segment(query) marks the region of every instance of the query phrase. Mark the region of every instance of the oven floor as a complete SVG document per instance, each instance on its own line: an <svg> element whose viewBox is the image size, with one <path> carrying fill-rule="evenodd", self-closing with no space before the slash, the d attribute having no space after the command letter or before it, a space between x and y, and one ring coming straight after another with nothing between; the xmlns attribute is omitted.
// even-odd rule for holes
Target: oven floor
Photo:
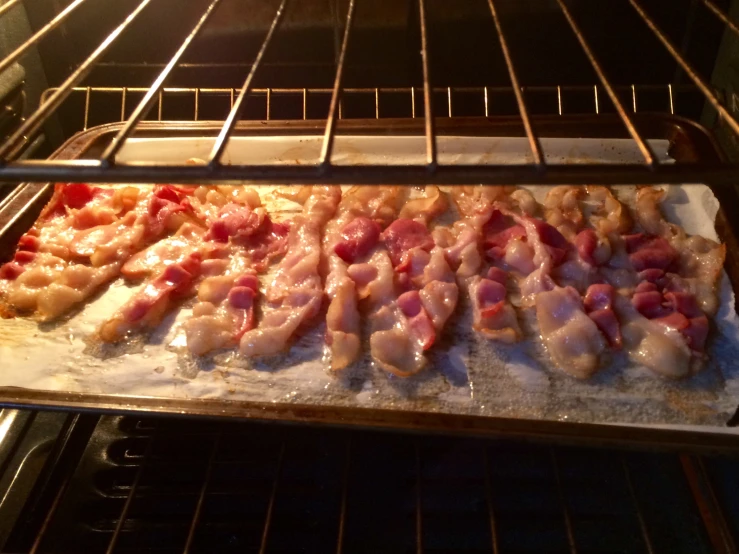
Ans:
<svg viewBox="0 0 739 554"><path fill-rule="evenodd" d="M736 459L553 446L512 442L252 423L232 423L111 416L74 416L59 454L52 456L1 552L360 552L460 552L664 552L675 553L732 552L739 527L739 463Z"/></svg>

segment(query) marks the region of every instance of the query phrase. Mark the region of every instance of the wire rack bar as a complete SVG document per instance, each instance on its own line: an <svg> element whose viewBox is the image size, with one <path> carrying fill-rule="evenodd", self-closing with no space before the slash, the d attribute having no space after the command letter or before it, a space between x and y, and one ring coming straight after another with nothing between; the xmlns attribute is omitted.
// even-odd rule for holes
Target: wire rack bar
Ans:
<svg viewBox="0 0 739 554"><path fill-rule="evenodd" d="M693 65L689 63L674 44L647 13L637 0L629 0L629 2L642 19L700 91L706 99L718 113L724 122L727 123L734 133L739 134L739 123L724 105L706 80L702 78Z"/></svg>
<svg viewBox="0 0 739 554"><path fill-rule="evenodd" d="M432 87L433 93L447 95L450 88L453 95L459 93L478 93L482 95L509 94L516 94L510 86L454 86L450 87ZM521 93L540 93L544 92L554 94L588 92L593 92L594 85L537 85L520 86ZM250 94L265 96L269 93L273 95L290 95L299 96L309 94L329 94L333 93L333 88L289 88L272 87L268 88L250 88ZM623 86L613 86L614 90L618 92L628 92L634 89L638 92L663 92L668 95L670 90L677 92L696 91L695 87L691 85L671 85L630 84ZM221 87L164 87L160 90L165 94L210 94L227 96L234 93L237 89ZM412 87L342 87L342 95L353 94L383 95L387 93L406 93L410 96L413 91ZM131 87L92 86L88 87L73 87L71 92L85 92L89 89L94 93L110 93L121 94L123 90L132 93L144 93L148 91L149 87ZM50 96L58 88L51 88L46 90L42 97L42 101Z"/></svg>
<svg viewBox="0 0 739 554"><path fill-rule="evenodd" d="M566 5L564 0L557 0L559 7L581 46L598 78L613 104L619 116L622 120L630 135L636 142L647 165L653 166L657 163L656 158L652 150L646 141L641 135L637 129L632 117L630 116L623 103L608 79L602 67L583 34L581 29L572 16ZM636 111L636 103L634 99L634 111Z"/></svg>
<svg viewBox="0 0 739 554"><path fill-rule="evenodd" d="M728 15L721 10L712 0L701 0L704 5L729 29L736 34L739 35L739 25L730 19Z"/></svg>
<svg viewBox="0 0 739 554"><path fill-rule="evenodd" d="M88 180L98 182L160 182L174 178L190 182L218 182L224 180L284 181L294 179L322 180L329 182L377 183L395 179L407 184L471 182L509 183L513 184L574 182L631 183L684 182L688 175L700 182L719 184L733 181L729 177L739 166L728 163L699 166L681 166L680 170L659 167L649 145L637 128L632 113L640 110L637 86L631 85L631 110L620 99L621 91L629 89L611 83L564 0L556 0L623 123L644 157L646 164L632 164L609 168L593 165L557 167L545 163L545 156L527 98L528 93L548 88L521 86L495 0L487 0L512 87L433 87L430 66L431 36L427 29L428 7L424 0L418 2L423 99L426 162L424 166L399 168L372 166L337 167L331 163L331 154L338 120L346 115L341 99L348 94L373 94L375 99L375 118L381 117L381 94L399 91L411 92L411 117L416 117L416 89L412 87L354 89L341 87L354 14L355 0L350 0L343 40L336 28L337 64L333 87L322 89L258 89L251 86L256 70L265 64L262 59L278 25L287 0L283 1L255 60L238 62L251 68L241 90L208 88L169 89L162 86L175 67L180 67L184 52L209 21L220 0L210 2L175 54L150 87L116 89L121 96L121 115L125 117L127 94L142 91L144 96L101 158L85 164L69 164L59 161L17 160L33 141L43 125L73 91L85 90L85 128L90 121L91 95L107 88L79 86L93 68L101 64L102 56L152 0L142 0L99 46L69 76L59 87L44 95L39 107L0 147L0 181L35 180ZM163 119L165 97L175 91L194 95L194 119L202 119L202 95L225 93L230 99L229 115L216 139L216 158L220 158L234 131L248 94L260 94L266 97L268 118L272 119L271 101L274 94L302 94L304 120L310 117L309 94L331 94L331 101L321 155L314 164L302 167L223 165L215 161L205 168L174 166L170 167L116 164L115 157L158 99L157 119ZM498 93L513 94L533 157L531 165L438 168L437 136L433 107L435 95L445 93L449 115L453 113L454 94L471 89L480 91L484 98L484 111L487 116L497 105L489 95ZM630 5L694 83L700 93L738 136L739 124L707 82L677 49L637 0L629 0ZM0 61L0 72L69 17L85 0L73 0L20 47ZM737 34L738 26L711 0L700 0L725 28ZM556 91L556 113L567 113L565 98L566 87L547 87ZM676 86L669 86L666 102L674 114ZM604 111L596 85L592 90L596 114ZM21 0L11 0L0 6L0 17L19 4Z"/></svg>
<svg viewBox="0 0 739 554"><path fill-rule="evenodd" d="M728 527L723 511L717 499L702 459L698 457L682 454L680 459L683 470L712 544L717 554L732 554L737 552L737 546Z"/></svg>
<svg viewBox="0 0 739 554"><path fill-rule="evenodd" d="M320 157L319 164L324 167L331 165L331 156L333 149L334 139L337 121L337 112L340 112L342 90L341 86L349 42L354 18L355 0L350 0L346 19L344 27L344 32L339 56L338 58L334 84L331 95L331 99Z"/></svg>
<svg viewBox="0 0 739 554"><path fill-rule="evenodd" d="M507 42L496 9L494 0L488 0L490 10L495 26L498 38L508 71L510 80L514 91L518 108L533 156L534 162L537 166L544 167L544 156L540 142L533 129L529 112L509 50Z"/></svg>
<svg viewBox="0 0 739 554"><path fill-rule="evenodd" d="M102 57L125 30L153 0L142 0L140 4L103 40L95 51L79 65L77 69L49 96L42 102L40 106L0 147L0 174L3 174L1 162L16 159L31 142L42 126L70 94L73 88L81 82L90 72L97 61Z"/></svg>
<svg viewBox="0 0 739 554"><path fill-rule="evenodd" d="M248 181L287 184L298 182L306 184L374 184L392 182L417 185L430 184L540 184L544 185L565 184L620 184L631 183L654 184L678 184L700 182L715 185L735 185L739 164L675 164L660 166L660 171L651 171L648 166L620 164L585 164L550 166L544 174L534 165L488 165L440 166L431 174L427 166L399 165L371 165L331 166L330 171L322 171L316 166L280 165L223 165L212 171L208 166L188 165L160 165L118 164L115 171L111 171L98 160L53 161L25 160L7 165L2 172L2 178L8 181L62 182L71 178L92 183L133 183L174 182L193 185L229 181Z"/></svg>
<svg viewBox="0 0 739 554"><path fill-rule="evenodd" d="M228 142L229 138L240 115L242 110L244 101L249 93L253 80L271 43L272 39L282 20L288 0L282 0L253 64L236 99L232 104L229 114L224 123L211 152L208 163L212 165L218 165L221 159ZM270 89L267 89L267 120L269 118L271 94Z"/></svg>
<svg viewBox="0 0 739 554"><path fill-rule="evenodd" d="M68 488L71 477L69 474L59 488L39 530L29 551L29 554L36 554L39 550L54 517L57 511L62 499Z"/></svg>
<svg viewBox="0 0 739 554"><path fill-rule="evenodd" d="M425 132L426 146L426 159L428 167L432 172L435 169L437 160L437 148L435 130L435 125L433 111L431 78L429 64L429 54L427 32L427 26L425 0L419 0L419 19L421 35L421 56L423 79L424 111Z"/></svg>
<svg viewBox="0 0 739 554"><path fill-rule="evenodd" d="M21 45L8 55L4 59L0 61L0 74L4 71L17 60L30 48L37 43L49 33L59 26L72 12L87 0L74 0L50 21Z"/></svg>
<svg viewBox="0 0 739 554"><path fill-rule="evenodd" d="M149 439L140 465L139 465L122 509L118 519L112 536L106 549L106 554L113 554L118 542L132 504L140 484L141 479L150 459L154 445L156 435L156 429Z"/></svg>
<svg viewBox="0 0 739 554"><path fill-rule="evenodd" d="M176 66L188 48L197 37L222 0L213 0L172 57L168 63L148 90L125 124L102 155L104 162L113 163L116 155L123 146L127 138L132 134L140 120L147 114L164 83Z"/></svg>
<svg viewBox="0 0 739 554"><path fill-rule="evenodd" d="M491 548L493 554L499 554L498 526L493 501L493 492L490 472L488 452L487 447L483 446L482 453L482 459L484 475L486 504L488 511L491 539Z"/></svg>
<svg viewBox="0 0 739 554"><path fill-rule="evenodd" d="M632 503L633 504L646 550L648 554L654 554L654 550L642 508L638 498L636 492L628 463L623 455L620 455L621 462L624 472L624 476Z"/></svg>
<svg viewBox="0 0 739 554"><path fill-rule="evenodd" d="M565 496L559 464L558 458L555 449L551 447L550 451L552 466L554 474L557 494L562 511L568 542L570 554L577 554L577 547L575 541L571 515Z"/></svg>
<svg viewBox="0 0 739 554"><path fill-rule="evenodd" d="M218 454L221 438L221 433L219 432L213 441L213 443L199 493L197 502L189 528L187 537L183 551L183 554L189 554L191 550L195 535L196 530L199 523L207 490L210 484L215 463Z"/></svg>
<svg viewBox="0 0 739 554"><path fill-rule="evenodd" d="M22 0L9 0L9 1L2 5L0 5L0 17L1 17L14 6L19 4Z"/></svg>
<svg viewBox="0 0 739 554"><path fill-rule="evenodd" d="M276 465L275 474L268 504L265 515L265 519L260 543L259 554L264 554L267 550L268 540L278 488L285 456L286 446L284 442L281 445Z"/></svg>

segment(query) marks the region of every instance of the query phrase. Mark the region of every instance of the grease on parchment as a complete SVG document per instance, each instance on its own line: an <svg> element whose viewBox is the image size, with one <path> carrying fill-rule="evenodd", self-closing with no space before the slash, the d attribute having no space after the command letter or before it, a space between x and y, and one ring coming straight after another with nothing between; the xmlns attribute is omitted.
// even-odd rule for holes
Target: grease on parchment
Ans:
<svg viewBox="0 0 739 554"><path fill-rule="evenodd" d="M448 324L445 334L429 355L429 368L407 381L389 376L372 365L366 344L361 358L342 376L329 375L324 357L324 323L319 323L282 356L254 361L243 360L232 350L221 351L196 361L184 353L181 324L191 313L188 305L165 319L156 331L121 350L106 350L89 342L99 324L136 290L119 281L68 320L42 328L24 319L0 321L0 385L37 389L177 398L204 398L246 401L388 408L392 409L527 418L646 425L697 425L715 432L735 410L739 392L739 370L732 361L739 359L739 321L733 309L734 294L726 274L721 285L721 305L710 350L711 358L703 372L686 382L669 382L630 362L621 354L613 353L609 365L587 382L578 381L550 367L539 340L529 340L511 347L484 340L471 330L471 315L464 305ZM701 185L670 186L665 211L669 219L682 225L689 233L716 239L714 224L718 203L709 188ZM521 318L531 337L538 334L534 319L531 312ZM295 205L276 200L267 207L287 213L295 210ZM633 187L616 187L618 196L627 202L633 198ZM548 189L534 186L535 197L541 199Z"/></svg>

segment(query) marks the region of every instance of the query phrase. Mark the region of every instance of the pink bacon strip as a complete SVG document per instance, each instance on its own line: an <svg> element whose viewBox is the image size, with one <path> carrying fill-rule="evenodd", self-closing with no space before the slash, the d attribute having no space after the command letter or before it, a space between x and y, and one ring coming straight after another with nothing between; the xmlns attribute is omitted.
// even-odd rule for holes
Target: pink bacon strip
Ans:
<svg viewBox="0 0 739 554"><path fill-rule="evenodd" d="M147 208L140 190L134 187L104 188L74 183L56 185L54 195L31 230L21 238L14 260L0 268L0 291L4 297L1 310L4 315L12 317L18 312L30 312L39 319L46 321L59 317L86 299L102 286L117 276L121 264L139 247L144 228L139 224L139 217Z"/></svg>
<svg viewBox="0 0 739 554"><path fill-rule="evenodd" d="M534 270L532 250L528 244L525 227L500 210L516 209L523 213L534 212L536 204L526 190L516 190L509 187L478 187L455 192L455 201L464 218L453 225L457 241L447 247L446 252L450 265L455 268L460 286L466 288L473 308L473 329L488 338L509 343L518 341L522 336L515 310L507 299L507 285L511 270L520 275L526 275ZM485 258L498 265L479 271L483 264L481 250L485 252Z"/></svg>
<svg viewBox="0 0 739 554"><path fill-rule="evenodd" d="M425 352L435 343L446 322L457 306L458 289L453 272L446 260L444 249L436 244L428 228L428 221L446 209L445 201L437 187L427 187L426 196L409 202L401 213L415 218L398 218L382 233L381 239L385 248L376 250L368 264L374 269L374 278L368 285L371 316L370 352L373 359L382 369L401 377L406 377L420 371L426 364Z"/></svg>
<svg viewBox="0 0 739 554"><path fill-rule="evenodd" d="M701 309L705 314L714 315L718 308L718 286L726 256L726 245L714 241L697 235L690 236L679 226L665 221L660 210L660 204L665 196L665 191L651 187L644 187L637 191L635 216L644 233L630 256L635 269L657 268L666 272L666 282L675 281L679 287L687 289L694 295Z"/></svg>
<svg viewBox="0 0 739 554"><path fill-rule="evenodd" d="M469 293L473 309L473 328L487 338L507 343L518 342L522 336L521 330L513 307L507 300L507 286L508 273L496 267L491 267L485 277L477 276L472 279L469 285Z"/></svg>
<svg viewBox="0 0 739 554"><path fill-rule="evenodd" d="M173 302L185 297L189 294L196 279L199 274L202 259L198 253L193 253L180 263L169 265L151 281L141 289L120 309L99 328L98 335L103 342L116 342L128 336L132 331L144 328L152 328L159 324Z"/></svg>
<svg viewBox="0 0 739 554"><path fill-rule="evenodd" d="M267 287L266 298L270 305L264 308L264 316L257 327L244 333L240 341L240 352L248 357L275 355L288 347L290 341L302 326L318 315L324 295L320 272L321 254L321 237L324 226L333 217L341 197L340 187L332 186L312 186L302 213L293 219L288 240L287 254L279 264L274 279Z"/></svg>
<svg viewBox="0 0 739 554"><path fill-rule="evenodd" d="M255 273L246 272L238 276L230 276L220 279L214 279L207 285L208 277L201 285L198 292L199 301L193 308L193 315L184 323L184 327L188 348L192 355L199 356L211 351L238 343L244 334L255 327L255 306L258 294L258 279Z"/></svg>
<svg viewBox="0 0 739 554"><path fill-rule="evenodd" d="M147 252L147 257L157 252L157 257L152 263L155 277L147 283L108 321L101 326L98 337L105 342L115 342L121 340L134 331L154 327L176 303L192 294L201 277L207 277L201 285L209 283L215 273L226 271L230 259L234 259L234 248L247 244L252 247L249 262L256 267L264 267L271 256L284 252L284 238L286 234L286 227L271 222L264 212L255 216L250 206L244 206L228 203L219 210L219 219L213 222L205 235L189 231L189 238L182 247L171 252L153 247ZM172 200L151 204L160 206L157 216L163 210L176 215L184 210L166 204ZM184 281L176 287L167 286L167 278L174 270ZM243 317L231 317L232 325L238 325L239 329L230 335L237 335L243 325ZM220 232L223 220L238 224L229 225L225 234ZM178 268L191 275L187 281ZM157 218L158 223L166 226L166 219ZM140 261L135 259L137 268ZM144 262L152 261L145 257Z"/></svg>
<svg viewBox="0 0 739 554"><path fill-rule="evenodd" d="M577 378L588 378L596 372L600 365L600 358L605 348L605 341L594 319L586 314L579 293L572 287L556 287L549 291L543 291L536 296L537 317L543 341L552 360L559 368Z"/></svg>
<svg viewBox="0 0 739 554"><path fill-rule="evenodd" d="M551 272L556 283L571 293L576 290L583 295L582 310L572 308L569 313L574 318L572 323L561 320L564 329L572 326L572 332L579 331L580 335L572 337L573 345L579 345L580 350L600 353L604 346L603 340L591 332L593 328L584 324L581 311L585 313L613 349L620 349L623 344L620 322L613 308L616 290L605 278L619 271L618 267L608 268L615 244L620 246L621 240L618 234L630 228L630 220L622 205L607 188L591 186L585 187L562 186L551 189L545 201L547 223L556 228L567 241L562 261ZM580 378L588 376L597 370L600 355L583 358L594 365L583 363L577 370L577 362L569 362L561 351L555 352L551 341L545 341L552 357L565 370ZM547 319L546 310L539 310L538 317ZM585 200L590 213L589 217L584 216Z"/></svg>
<svg viewBox="0 0 739 554"><path fill-rule="evenodd" d="M327 224L323 243L328 269L325 288L329 301L326 318L326 345L331 357L329 363L332 371L340 371L356 360L360 352L360 331L361 321L358 302L366 293L368 283L376 277L376 269L363 264L377 247L383 227L395 219L398 212L402 191L401 187L380 186L376 187L355 187L344 194L338 207L336 217Z"/></svg>
<svg viewBox="0 0 739 554"><path fill-rule="evenodd" d="M245 333L253 329L255 325L254 310L259 293L257 273L265 271L272 259L285 253L287 247L288 225L273 222L261 207L254 210L247 206L230 203L222 207L205 235L207 251L221 254L203 263L203 279L198 288L198 301L193 308L193 315L183 324L189 351L196 357L216 349L238 344Z"/></svg>

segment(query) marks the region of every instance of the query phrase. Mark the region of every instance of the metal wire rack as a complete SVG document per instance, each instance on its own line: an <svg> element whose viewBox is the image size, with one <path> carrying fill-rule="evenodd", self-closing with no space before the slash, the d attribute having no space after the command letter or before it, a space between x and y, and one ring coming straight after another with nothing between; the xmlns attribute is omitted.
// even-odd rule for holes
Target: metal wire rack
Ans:
<svg viewBox="0 0 739 554"><path fill-rule="evenodd" d="M599 113L605 100L610 103L643 157L642 164L602 165L586 164L548 165L537 130L537 118L526 90L534 90L521 85L516 64L517 55L507 37L506 22L499 14L501 0L488 0L489 10L511 84L507 91L513 96L533 160L532 164L456 166L438 163L436 118L452 115L453 89L445 88L448 101L447 113L436 111L436 91L429 67L435 49L427 28L427 8L425 0L417 0L422 82L418 88L409 88L412 114L422 121L421 131L425 137L425 165L334 165L331 157L340 129L343 99L355 94L375 94L375 117L381 116L380 89L343 89L343 81L355 20L356 0L349 0L325 120L322 151L313 164L267 166L222 164L223 154L243 114L248 97L266 95L268 119L270 99L279 89L255 89L255 78L269 49L279 40L279 29L293 3L288 0L280 2L241 88L227 91L230 104L207 161L183 166L123 163L115 158L156 104L160 118L164 114L162 96L183 91L163 87L223 1L212 0L149 88L142 89L143 95L128 114L125 96L135 89L121 89L124 123L99 159L54 161L20 158L34 137L70 95L74 93L110 49L155 0L142 0L77 68L59 86L45 95L40 105L0 147L0 180L77 180L117 182L212 182L223 180L334 182L463 183L467 182L550 183L606 183L683 182L688 174L710 184L734 183L739 165L729 163L683 166L659 164L639 123L636 85L631 85L630 103L611 80L567 0L555 1L599 81L593 88L594 112ZM730 132L739 135L739 123L726 104L638 0L623 0L646 25ZM68 18L84 0L75 0L0 63L1 72ZM711 0L701 0L700 4L722 24L726 32L739 34L739 27ZM219 92L214 89L187 89L193 96L197 116L201 95ZM489 113L491 88L481 87L485 113ZM561 88L554 87L558 95L557 112L567 116ZM674 87L668 85L666 104L674 113ZM312 92L305 89L289 92L302 97L304 108ZM0 17L20 1L12 0L0 7ZM628 40L628 34L614 32L613 40ZM84 88L88 105L91 93L103 89Z"/></svg>
<svg viewBox="0 0 739 554"><path fill-rule="evenodd" d="M37 523L9 543L16 551L43 552L393 552L649 552L736 552L729 511L716 497L712 460L699 457L633 453L520 444L499 441L399 435L357 431L276 428L255 424L226 424L105 416L99 421L81 459L60 475L58 487L52 487L45 507L39 505Z"/></svg>
<svg viewBox="0 0 739 554"><path fill-rule="evenodd" d="M409 87L347 88L343 90L344 99L339 106L338 118L380 119L388 116L385 111L385 102L393 104L392 116L418 118L421 89ZM280 105L277 119L283 118L288 110L297 119L307 120L310 114L319 115L328 111L332 88L254 88L250 94L261 104L252 108L252 115L243 114L248 119L262 118L269 121L274 119L273 98L278 97L287 101L291 106ZM233 108L238 92L235 88L165 88L159 90L147 120L165 121L168 110L167 102L177 100L181 102L177 113L180 118L195 121L202 121L201 105L205 101L215 101L219 103L216 113L227 113ZM522 93L540 105L539 113L563 115L578 113L601 114L602 90L599 86L534 86L522 88ZM445 87L432 89L433 103L444 107L446 117L458 116L455 98L461 95L465 97L466 115L489 117L493 115L509 115L509 100L515 93L508 87ZM106 103L104 114L95 123L126 121L132 95L144 95L149 89L142 87L89 87L73 87L71 94L81 100L77 106L84 130L89 128L91 117L95 118L95 103ZM629 110L635 114L641 112L642 100L647 96L650 109L675 115L681 112L678 103L678 94L695 93L695 88L688 85L633 85L615 89L621 94L629 94ZM577 109L568 111L568 97L577 95ZM59 89L48 89L42 97L44 101ZM357 101L348 114L343 104ZM110 101L119 104L119 110L111 110ZM189 104L190 110L182 108L182 99ZM589 99L582 108L584 95Z"/></svg>

